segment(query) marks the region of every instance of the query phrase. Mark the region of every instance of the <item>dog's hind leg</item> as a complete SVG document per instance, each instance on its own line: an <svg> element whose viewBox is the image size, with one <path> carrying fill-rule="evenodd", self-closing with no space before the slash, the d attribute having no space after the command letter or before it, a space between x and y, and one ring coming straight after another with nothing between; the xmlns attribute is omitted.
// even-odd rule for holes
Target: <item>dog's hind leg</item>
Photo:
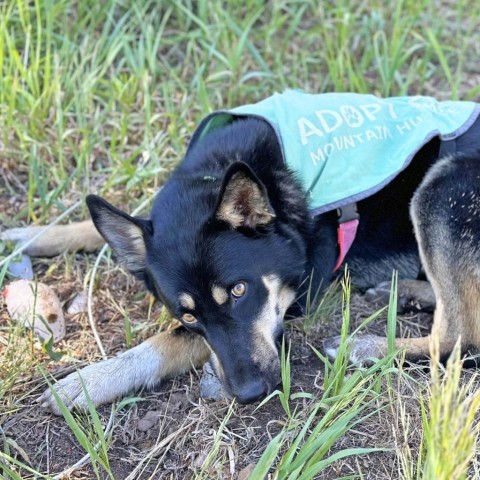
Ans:
<svg viewBox="0 0 480 480"><path fill-rule="evenodd" d="M423 280L411 279L399 279L397 286L398 299L397 306L397 310L399 313L412 310L431 312L435 310L436 301L434 292L429 282ZM369 302L381 307L389 305L391 287L392 287L391 281L385 281L373 288L368 289L365 294L365 299Z"/></svg>
<svg viewBox="0 0 480 480"><path fill-rule="evenodd" d="M35 226L10 229L0 233L0 241L6 241L17 242L22 244L28 241L41 232L45 232L36 240L24 249L24 253L34 257L49 257L61 254L65 252L71 252L83 250L88 252L98 250L105 242L99 233L91 220L65 225L57 225L49 228L47 227Z"/></svg>
<svg viewBox="0 0 480 480"><path fill-rule="evenodd" d="M188 371L194 367L198 367L207 361L210 356L211 352L201 336L187 331L184 327L179 327L170 331L160 333L137 346L115 357L88 366L69 375L56 383L53 387L68 408L87 408L86 388L92 401L95 406L108 403L135 390L155 385L164 379ZM61 413L56 400L51 390L47 389L38 400L43 407L50 408L56 415Z"/></svg>
<svg viewBox="0 0 480 480"><path fill-rule="evenodd" d="M470 349L479 351L480 345L480 154L474 156L459 156L446 158L438 162L428 173L412 199L411 212L422 261L428 278L434 291L437 302L432 333L438 335L440 342L440 352L442 356L447 357L460 337L463 351Z"/></svg>
<svg viewBox="0 0 480 480"><path fill-rule="evenodd" d="M436 309L434 315L433 333L438 336L441 356L446 359L459 337L464 351L470 348L474 350L480 350L480 158L461 156L439 161L428 173L412 199L411 213L423 265L433 289L436 300ZM377 358L387 353L387 338L371 335L363 335L352 340L351 362L361 362L373 357ZM395 347L405 349L406 359L413 360L424 358L429 354L431 336L420 338L396 339ZM339 337L324 341L324 351L332 358L338 354Z"/></svg>

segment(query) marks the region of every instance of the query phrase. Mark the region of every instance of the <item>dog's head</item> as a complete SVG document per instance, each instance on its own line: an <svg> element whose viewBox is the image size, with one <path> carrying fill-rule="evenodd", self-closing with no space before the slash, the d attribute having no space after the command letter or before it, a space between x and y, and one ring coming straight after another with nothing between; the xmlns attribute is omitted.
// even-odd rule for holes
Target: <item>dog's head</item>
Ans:
<svg viewBox="0 0 480 480"><path fill-rule="evenodd" d="M174 174L157 198L149 220L134 218L118 210L97 196L88 196L87 201L95 225L119 258L131 272L144 280L147 286L187 328L203 336L212 350L212 363L227 391L243 403L253 402L273 391L280 379L280 354L284 314L296 297L296 291L304 270L305 248L298 234L276 215L265 186L244 162L234 162L220 178L210 177L184 179L181 172Z"/></svg>

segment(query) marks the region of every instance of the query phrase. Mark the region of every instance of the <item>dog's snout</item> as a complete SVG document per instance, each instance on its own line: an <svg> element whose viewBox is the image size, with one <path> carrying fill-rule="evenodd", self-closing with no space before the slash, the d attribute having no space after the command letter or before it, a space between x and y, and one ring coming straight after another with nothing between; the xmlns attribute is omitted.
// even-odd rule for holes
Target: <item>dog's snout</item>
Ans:
<svg viewBox="0 0 480 480"><path fill-rule="evenodd" d="M265 382L260 378L258 378L249 382L236 392L233 393L239 403L244 404L248 404L253 403L265 397L268 393L268 388Z"/></svg>

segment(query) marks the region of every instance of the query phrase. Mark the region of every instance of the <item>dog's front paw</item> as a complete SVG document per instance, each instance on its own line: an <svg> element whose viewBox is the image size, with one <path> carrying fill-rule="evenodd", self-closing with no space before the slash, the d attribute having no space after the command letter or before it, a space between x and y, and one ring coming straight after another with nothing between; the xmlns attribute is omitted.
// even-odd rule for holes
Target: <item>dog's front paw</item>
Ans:
<svg viewBox="0 0 480 480"><path fill-rule="evenodd" d="M117 359L109 359L109 360L92 365L70 374L53 385L52 389L54 389L62 401L69 410L76 408L87 408L88 404L85 389L88 393L95 407L104 403L111 402L122 393L118 383L122 379L115 372L117 369L115 365ZM38 400L43 408L50 408L54 414L60 415L61 411L52 390L49 387Z"/></svg>
<svg viewBox="0 0 480 480"><path fill-rule="evenodd" d="M350 363L364 366L372 363L372 360L384 357L387 351L387 338L369 334L354 337L348 340L349 344L347 348L349 355L349 359ZM328 338L323 341L323 350L329 359L334 360L338 357L341 343L341 336L336 336L334 337Z"/></svg>
<svg viewBox="0 0 480 480"><path fill-rule="evenodd" d="M161 359L152 347L144 343L116 357L93 364L69 375L58 382L52 387L69 410L76 408L88 408L86 390L94 406L110 403L119 397L144 386L154 384L157 379L161 366ZM53 413L60 415L61 411L52 391L49 387L38 400L42 407L51 409Z"/></svg>

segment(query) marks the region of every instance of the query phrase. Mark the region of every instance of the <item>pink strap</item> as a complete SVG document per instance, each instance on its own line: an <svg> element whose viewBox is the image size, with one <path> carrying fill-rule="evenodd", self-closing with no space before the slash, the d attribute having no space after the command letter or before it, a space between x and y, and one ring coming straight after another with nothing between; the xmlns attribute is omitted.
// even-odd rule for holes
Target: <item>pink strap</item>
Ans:
<svg viewBox="0 0 480 480"><path fill-rule="evenodd" d="M355 219L339 224L337 231L339 250L340 248L338 259L334 269L334 272L338 270L342 264L355 238L357 231L359 223L359 219Z"/></svg>

